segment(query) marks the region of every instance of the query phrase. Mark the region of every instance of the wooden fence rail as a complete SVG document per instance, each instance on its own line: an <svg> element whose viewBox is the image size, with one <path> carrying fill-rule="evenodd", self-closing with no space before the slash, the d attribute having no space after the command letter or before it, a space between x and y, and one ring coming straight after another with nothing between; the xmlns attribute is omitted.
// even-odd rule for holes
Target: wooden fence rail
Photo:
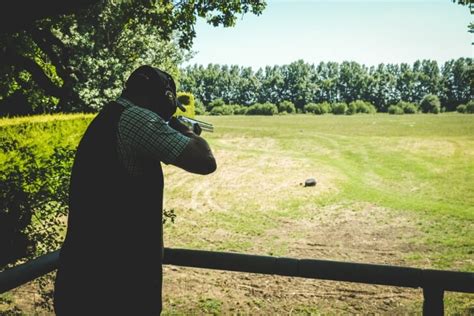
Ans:
<svg viewBox="0 0 474 316"><path fill-rule="evenodd" d="M255 273L328 280L416 288L422 288L424 298L423 315L444 315L444 291L474 293L474 273L423 269L396 266L368 264L324 260L304 259L250 255L245 254L194 250L165 248L164 257L164 264L189 267ZM55 251L0 273L0 293L8 291L56 269L59 258L59 251Z"/></svg>

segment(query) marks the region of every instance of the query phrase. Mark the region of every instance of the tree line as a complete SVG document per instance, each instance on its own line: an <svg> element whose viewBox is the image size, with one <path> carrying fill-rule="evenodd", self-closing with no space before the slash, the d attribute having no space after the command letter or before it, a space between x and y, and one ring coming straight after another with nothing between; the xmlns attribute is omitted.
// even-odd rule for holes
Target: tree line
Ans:
<svg viewBox="0 0 474 316"><path fill-rule="evenodd" d="M243 67L236 65L220 65L216 64L188 66L182 69L179 82L181 90L191 92L209 111L216 105L212 102L221 98L225 104L237 104L243 106L265 103L280 104L285 100L294 104L297 110L304 111L305 106L312 103L317 104L326 102L332 104L343 102L349 104L360 99L373 104L378 112L387 112L390 106L404 102L414 103L419 105L426 95L438 96L442 108L448 111L454 111L460 104L466 104L474 98L474 67L472 58L459 58L445 62L440 68L435 60L419 60L410 65L406 63L398 64L384 64L368 67L355 62L322 62L318 64L310 64L300 60L287 65L266 66L255 71L250 67Z"/></svg>

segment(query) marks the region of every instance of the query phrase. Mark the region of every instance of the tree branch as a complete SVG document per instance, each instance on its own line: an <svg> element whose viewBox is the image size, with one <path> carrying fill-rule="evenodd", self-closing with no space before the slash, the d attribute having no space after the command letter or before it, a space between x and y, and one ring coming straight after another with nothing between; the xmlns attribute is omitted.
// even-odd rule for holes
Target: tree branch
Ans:
<svg viewBox="0 0 474 316"><path fill-rule="evenodd" d="M32 75L33 79L38 85L41 88L49 95L56 96L54 97L62 98L64 94L62 87L56 86L44 72L42 68L36 63L32 60L24 56L18 54L7 49L4 56L6 63L10 64L27 71Z"/></svg>
<svg viewBox="0 0 474 316"><path fill-rule="evenodd" d="M30 29L30 34L33 40L38 46L50 59L55 66L58 75L64 80L71 75L67 68L69 55L68 53L68 49L50 30L46 30L37 28Z"/></svg>

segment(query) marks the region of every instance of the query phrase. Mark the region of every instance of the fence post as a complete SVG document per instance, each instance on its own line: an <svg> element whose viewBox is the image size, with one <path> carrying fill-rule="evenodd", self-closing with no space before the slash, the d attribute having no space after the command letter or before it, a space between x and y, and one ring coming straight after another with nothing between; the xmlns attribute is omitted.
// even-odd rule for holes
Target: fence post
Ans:
<svg viewBox="0 0 474 316"><path fill-rule="evenodd" d="M444 291L442 288L432 287L424 287L423 290L424 301L423 304L423 316L440 316L444 315Z"/></svg>

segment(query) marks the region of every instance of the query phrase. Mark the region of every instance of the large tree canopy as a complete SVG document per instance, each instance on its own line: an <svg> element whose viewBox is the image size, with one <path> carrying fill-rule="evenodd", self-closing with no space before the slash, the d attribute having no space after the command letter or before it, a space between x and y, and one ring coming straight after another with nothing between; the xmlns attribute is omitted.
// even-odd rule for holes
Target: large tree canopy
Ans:
<svg viewBox="0 0 474 316"><path fill-rule="evenodd" d="M13 33L5 33L0 36L0 57L2 61L0 72L3 78L0 82L0 98L5 101L0 107L13 103L18 108L17 100L27 99L26 112L40 112L49 109L60 111L91 110L98 108L106 99L116 95L121 83L132 69L142 63L149 63L162 67L177 76L177 66L185 57L191 46L195 35L194 26L198 16L204 18L213 25L231 26L235 24L238 15L250 12L260 14L265 6L265 2L256 0L230 1L164 1L108 1L102 0L70 15L53 16L39 20L35 19L43 16L42 10L37 14L28 14L12 26ZM93 1L78 1L77 7ZM63 5L59 10L68 11ZM18 99L18 93L26 97ZM7 102L13 98L16 102Z"/></svg>

